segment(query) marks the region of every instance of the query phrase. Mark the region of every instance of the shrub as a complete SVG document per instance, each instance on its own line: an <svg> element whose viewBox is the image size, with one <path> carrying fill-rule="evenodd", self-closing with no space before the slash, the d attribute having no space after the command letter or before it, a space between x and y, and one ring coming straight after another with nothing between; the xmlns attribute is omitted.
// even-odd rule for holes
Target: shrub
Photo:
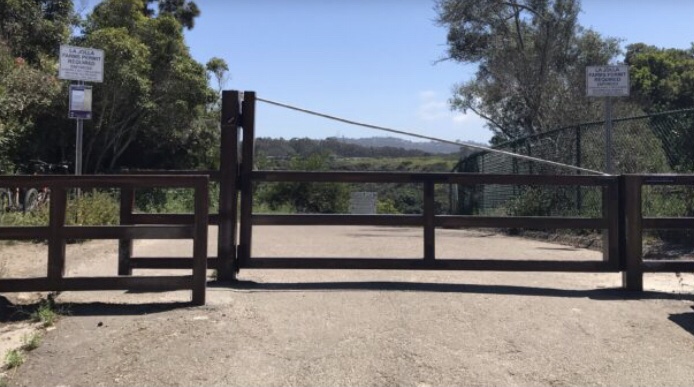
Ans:
<svg viewBox="0 0 694 387"><path fill-rule="evenodd" d="M14 350L10 350L6 353L5 358L5 365L8 369L12 369L20 366L24 362L24 358L22 354L19 350L15 349Z"/></svg>

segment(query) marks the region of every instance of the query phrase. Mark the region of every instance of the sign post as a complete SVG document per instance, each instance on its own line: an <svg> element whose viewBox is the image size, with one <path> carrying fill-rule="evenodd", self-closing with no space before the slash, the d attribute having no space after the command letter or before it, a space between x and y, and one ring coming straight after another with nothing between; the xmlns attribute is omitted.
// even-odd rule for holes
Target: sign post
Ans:
<svg viewBox="0 0 694 387"><path fill-rule="evenodd" d="M586 66L586 93L588 97L606 97L605 102L605 167L608 174L613 174L612 149L612 96L629 96L629 66L625 65L607 65L605 66Z"/></svg>
<svg viewBox="0 0 694 387"><path fill-rule="evenodd" d="M76 120L75 175L82 175L83 119L92 119L92 86L83 85L85 81L103 83L104 51L99 49L60 45L59 79L64 79L78 81L78 83L70 85L69 94L69 109L68 118Z"/></svg>

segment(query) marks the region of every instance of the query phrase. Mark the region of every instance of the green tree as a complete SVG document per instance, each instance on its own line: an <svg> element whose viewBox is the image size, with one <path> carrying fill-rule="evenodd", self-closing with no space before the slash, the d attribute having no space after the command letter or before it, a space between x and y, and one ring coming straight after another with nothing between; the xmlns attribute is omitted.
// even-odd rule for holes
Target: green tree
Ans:
<svg viewBox="0 0 694 387"><path fill-rule="evenodd" d="M349 190L345 184L335 183L284 182L270 185L258 194L260 201L266 203L271 209L275 210L288 204L300 213L346 213L349 205ZM315 171L328 170L328 155L317 153L305 158L295 157L290 161L290 170Z"/></svg>
<svg viewBox="0 0 694 387"><path fill-rule="evenodd" d="M15 161L20 161L15 150L17 142L34 129L37 118L46 109L50 106L61 90L60 84L56 77L39 68L32 66L21 57L15 57L10 48L0 39L0 169L10 172L14 169L12 165Z"/></svg>
<svg viewBox="0 0 694 387"><path fill-rule="evenodd" d="M58 46L62 43L66 42L70 35L70 29L77 21L73 8L73 0L2 0L0 4L0 38L10 49L11 55L23 58L32 65L42 65L45 69L55 62Z"/></svg>
<svg viewBox="0 0 694 387"><path fill-rule="evenodd" d="M690 49L659 48L641 43L628 45L625 61L630 67L631 98L635 101L648 113L655 113L672 110L694 108L694 43ZM677 170L690 171L694 170L694 114L670 114L668 115L654 115L651 119L651 126L654 132L662 142L669 161L672 167Z"/></svg>
<svg viewBox="0 0 694 387"><path fill-rule="evenodd" d="M149 7L149 4L154 3L158 3L158 11L160 15L164 15L164 14L172 16L183 26L188 29L193 29L195 18L200 15L200 11L195 2L184 0L147 0L145 5L142 9L145 15L151 17L155 14Z"/></svg>
<svg viewBox="0 0 694 387"><path fill-rule="evenodd" d="M694 107L694 42L690 49L659 48L641 43L628 45L625 61L630 67L631 97L638 102L644 110L650 113Z"/></svg>
<svg viewBox="0 0 694 387"><path fill-rule="evenodd" d="M497 142L539 133L573 123L599 118L600 107L597 101L585 99L585 65L606 64L619 53L619 40L612 38L604 38L595 31L582 28L577 21L580 5L579 0L492 0L488 1L466 0L438 0L437 7L440 24L448 28L448 47L446 59L479 66L474 80L457 85L452 102L453 108L464 112L470 110L487 120L487 126L495 133Z"/></svg>
<svg viewBox="0 0 694 387"><path fill-rule="evenodd" d="M87 18L81 43L105 50L105 83L94 85L94 119L85 126L85 165L88 171L114 170L120 167L161 168L180 168L188 166L196 157L192 155L190 145L195 142L202 129L209 129L200 122L205 113L205 106L214 100L214 93L207 85L207 76L204 67L192 58L184 41L183 26L168 10L149 17L141 11L146 7L144 0L108 0L99 4Z"/></svg>

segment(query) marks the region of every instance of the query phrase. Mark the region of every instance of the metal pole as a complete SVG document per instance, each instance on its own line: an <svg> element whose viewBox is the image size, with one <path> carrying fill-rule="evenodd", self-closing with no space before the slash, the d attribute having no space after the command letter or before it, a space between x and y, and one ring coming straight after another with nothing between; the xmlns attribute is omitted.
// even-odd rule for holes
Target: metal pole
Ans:
<svg viewBox="0 0 694 387"><path fill-rule="evenodd" d="M78 117L76 125L76 140L75 163L75 175L78 176L82 174L82 153L83 141L82 143L83 137L83 119ZM84 85L84 81L78 81L78 85Z"/></svg>
<svg viewBox="0 0 694 387"><path fill-rule="evenodd" d="M605 172L609 174L613 174L612 146L612 98L608 96L605 101L605 167Z"/></svg>

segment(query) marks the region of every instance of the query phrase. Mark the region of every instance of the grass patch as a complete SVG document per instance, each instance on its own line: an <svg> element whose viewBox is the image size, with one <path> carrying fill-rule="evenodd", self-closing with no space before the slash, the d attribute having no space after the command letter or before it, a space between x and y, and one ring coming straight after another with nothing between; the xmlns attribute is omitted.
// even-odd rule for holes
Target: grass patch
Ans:
<svg viewBox="0 0 694 387"><path fill-rule="evenodd" d="M54 325L55 321L57 320L58 316L53 307L51 300L42 300L38 308L31 315L31 320L34 322L41 323L43 327L48 327Z"/></svg>
<svg viewBox="0 0 694 387"><path fill-rule="evenodd" d="M9 382L6 376L1 374L0 375L0 387L7 387L9 386Z"/></svg>
<svg viewBox="0 0 694 387"><path fill-rule="evenodd" d="M5 359L5 365L7 369L12 369L18 367L23 364L24 358L20 350L14 349L15 350L10 350L6 352Z"/></svg>
<svg viewBox="0 0 694 387"><path fill-rule="evenodd" d="M22 338L22 343L23 343L21 348L25 351L31 351L39 347L42 338L40 334L38 332L34 332L34 333L28 335L24 335Z"/></svg>

